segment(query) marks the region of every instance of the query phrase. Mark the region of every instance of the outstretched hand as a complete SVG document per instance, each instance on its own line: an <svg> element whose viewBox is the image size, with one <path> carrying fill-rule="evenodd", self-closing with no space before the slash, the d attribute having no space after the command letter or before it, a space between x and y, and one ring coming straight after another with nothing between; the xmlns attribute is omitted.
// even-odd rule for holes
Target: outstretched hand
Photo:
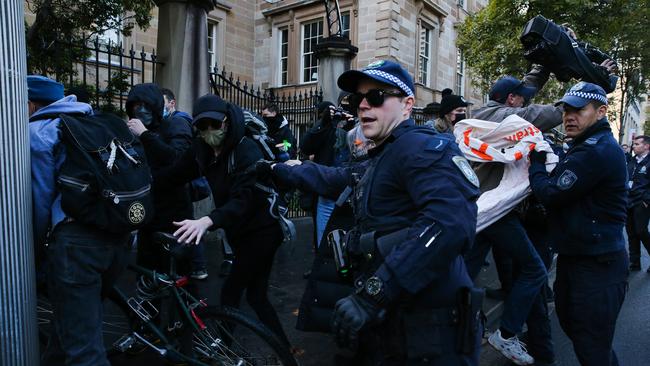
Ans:
<svg viewBox="0 0 650 366"><path fill-rule="evenodd" d="M213 224L212 220L207 215L196 220L184 220L180 222L174 222L172 223L180 228L172 234L177 238L178 242L184 244L191 244L198 245L208 228L210 228Z"/></svg>

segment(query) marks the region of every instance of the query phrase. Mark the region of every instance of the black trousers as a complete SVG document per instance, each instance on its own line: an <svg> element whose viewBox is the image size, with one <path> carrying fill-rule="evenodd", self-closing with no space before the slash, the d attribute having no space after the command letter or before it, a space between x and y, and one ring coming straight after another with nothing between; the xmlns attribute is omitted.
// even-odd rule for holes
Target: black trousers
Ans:
<svg viewBox="0 0 650 366"><path fill-rule="evenodd" d="M245 289L247 302L253 309L262 323L270 329L284 342L289 345L288 339L283 329L276 312L269 300L268 295L269 278L276 252L283 239L283 233L278 223L263 230L249 233L242 237L231 241L235 258L233 262L232 270L222 287L221 296L221 304L227 306L238 308Z"/></svg>
<svg viewBox="0 0 650 366"><path fill-rule="evenodd" d="M650 234L648 230L648 226L650 218L650 207L645 207L642 202L628 210L628 214L626 228L629 246L629 254L630 264L633 266L639 266L640 262L641 250L640 245L641 241L649 254L650 252Z"/></svg>
<svg viewBox="0 0 650 366"><path fill-rule="evenodd" d="M612 343L617 319L627 291L628 259L624 249L618 252L605 255L588 257L571 257L559 254L557 264L557 276L554 285L554 289L556 296L556 308L558 319L563 330L571 340L576 354L581 365L596 366L618 366L618 360L612 348Z"/></svg>

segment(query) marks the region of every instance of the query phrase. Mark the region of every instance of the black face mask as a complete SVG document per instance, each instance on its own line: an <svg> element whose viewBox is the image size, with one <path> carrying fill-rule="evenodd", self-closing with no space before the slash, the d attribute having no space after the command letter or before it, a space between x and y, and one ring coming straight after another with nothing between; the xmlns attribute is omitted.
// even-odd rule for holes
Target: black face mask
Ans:
<svg viewBox="0 0 650 366"><path fill-rule="evenodd" d="M453 124L455 124L461 121L462 120L466 119L466 114L464 113L460 114L456 114L454 119Z"/></svg>
<svg viewBox="0 0 650 366"><path fill-rule="evenodd" d="M138 109L136 109L134 113L134 117L138 119L142 122L144 126L150 126L153 121L153 114L151 110L142 104Z"/></svg>

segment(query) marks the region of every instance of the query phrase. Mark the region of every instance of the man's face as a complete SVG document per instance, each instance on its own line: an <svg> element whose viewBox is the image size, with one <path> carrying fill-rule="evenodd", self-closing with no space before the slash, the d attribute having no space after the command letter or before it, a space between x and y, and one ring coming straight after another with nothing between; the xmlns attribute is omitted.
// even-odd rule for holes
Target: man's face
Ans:
<svg viewBox="0 0 650 366"><path fill-rule="evenodd" d="M628 144L622 144L621 147L624 151L628 151L629 149L629 148Z"/></svg>
<svg viewBox="0 0 650 366"><path fill-rule="evenodd" d="M510 107L520 108L524 106L525 100L523 96L515 94L510 93L507 99L505 104Z"/></svg>
<svg viewBox="0 0 650 366"><path fill-rule="evenodd" d="M272 112L267 109L263 109L262 112L262 117L275 117L277 114L277 112Z"/></svg>
<svg viewBox="0 0 650 366"><path fill-rule="evenodd" d="M590 127L595 124L598 120L606 116L607 110L606 104L596 108L590 103L581 108L575 108L565 103L563 106L563 124L566 132L566 136L569 137L574 138L579 136Z"/></svg>
<svg viewBox="0 0 650 366"><path fill-rule="evenodd" d="M633 141L633 150L635 154L636 155L640 156L646 154L650 149L650 145L646 144L642 138L638 138Z"/></svg>
<svg viewBox="0 0 650 366"><path fill-rule="evenodd" d="M384 101L382 105L375 107L371 106L365 97L360 103L358 109L358 116L361 123L362 131L365 137L373 141L377 144L381 143L392 131L398 124L409 117L414 103L414 97L403 97L384 95ZM395 87L391 86L372 80L362 80L359 84L357 90L358 93L364 94L373 89L381 89L396 92L400 91Z"/></svg>
<svg viewBox="0 0 650 366"><path fill-rule="evenodd" d="M163 95L164 101L164 108L167 112L171 114L172 113L175 111L175 100L172 100L168 99L167 95Z"/></svg>

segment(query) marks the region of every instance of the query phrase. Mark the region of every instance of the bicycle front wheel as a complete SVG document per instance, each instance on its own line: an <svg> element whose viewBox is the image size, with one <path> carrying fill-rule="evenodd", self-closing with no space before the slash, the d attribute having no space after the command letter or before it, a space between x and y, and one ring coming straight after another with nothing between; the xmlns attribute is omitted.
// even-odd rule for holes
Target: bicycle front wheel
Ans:
<svg viewBox="0 0 650 366"><path fill-rule="evenodd" d="M259 322L250 318L239 310L225 307L208 307L199 313L199 317L205 326L200 332L193 335L193 351L200 361L208 365L282 365L297 366L297 363L287 346L280 341L269 329Z"/></svg>

